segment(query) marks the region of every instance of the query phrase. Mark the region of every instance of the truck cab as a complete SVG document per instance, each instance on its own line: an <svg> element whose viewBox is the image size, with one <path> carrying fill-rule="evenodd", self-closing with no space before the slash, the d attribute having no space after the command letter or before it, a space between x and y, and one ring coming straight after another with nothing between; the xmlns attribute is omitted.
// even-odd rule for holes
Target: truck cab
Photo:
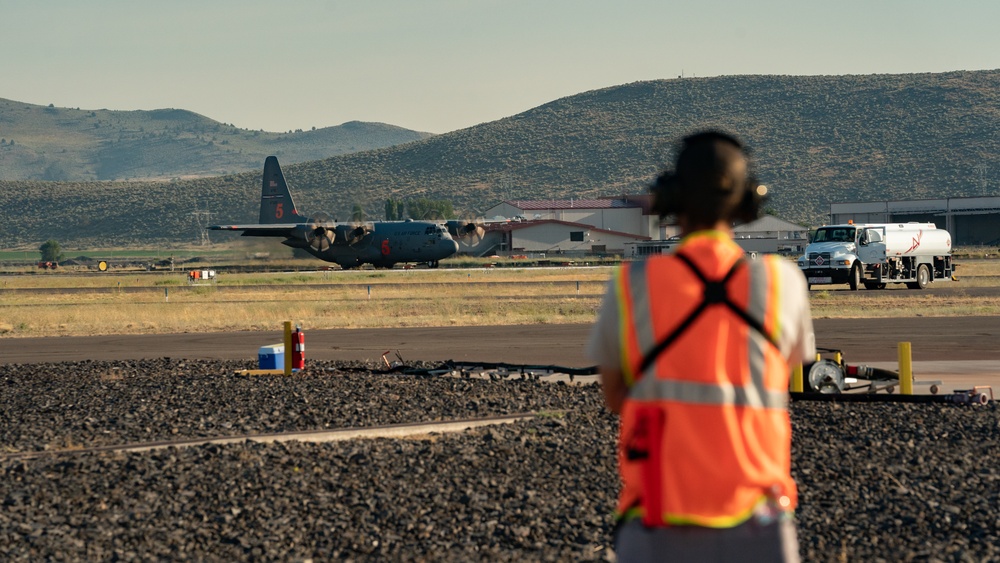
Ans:
<svg viewBox="0 0 1000 563"><path fill-rule="evenodd" d="M953 275L950 234L931 223L858 224L849 223L819 227L814 233L811 242L798 262L810 288L814 285L847 284L853 291L863 286L867 289L884 289L888 283L905 283L910 289L922 289L935 280L949 278Z"/></svg>
<svg viewBox="0 0 1000 563"><path fill-rule="evenodd" d="M799 267L807 278L809 285L843 284L851 282L852 270L857 259L857 228L853 225L836 225L818 228L813 235L812 240L806 249L805 254L798 262Z"/></svg>

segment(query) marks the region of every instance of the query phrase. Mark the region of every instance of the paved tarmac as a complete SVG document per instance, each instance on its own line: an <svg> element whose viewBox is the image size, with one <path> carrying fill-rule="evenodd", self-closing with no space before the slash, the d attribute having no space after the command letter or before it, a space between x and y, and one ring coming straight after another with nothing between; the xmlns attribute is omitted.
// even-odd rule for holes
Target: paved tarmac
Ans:
<svg viewBox="0 0 1000 563"><path fill-rule="evenodd" d="M592 364L583 353L591 325L556 325L542 324L513 326L306 330L306 358L325 360L379 360L387 350L393 360L397 351L405 361L476 361L585 367ZM896 369L898 342L911 342L915 378L919 380L942 379L944 390L990 384L1000 392L1000 317L972 317L950 318L918 317L867 319L815 319L817 346L842 350L848 363ZM193 359L256 359L259 347L283 340L280 324L275 331L32 338L0 338L0 363L31 363L94 360L122 360L165 357Z"/></svg>

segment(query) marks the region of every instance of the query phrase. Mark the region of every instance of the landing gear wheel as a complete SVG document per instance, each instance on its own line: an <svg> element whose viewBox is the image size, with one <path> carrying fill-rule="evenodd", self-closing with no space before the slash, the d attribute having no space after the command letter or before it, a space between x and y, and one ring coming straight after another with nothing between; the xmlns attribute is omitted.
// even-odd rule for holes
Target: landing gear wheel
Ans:
<svg viewBox="0 0 1000 563"><path fill-rule="evenodd" d="M856 262L851 269L849 281L849 286L852 291L857 291L862 284L861 279L861 268Z"/></svg>

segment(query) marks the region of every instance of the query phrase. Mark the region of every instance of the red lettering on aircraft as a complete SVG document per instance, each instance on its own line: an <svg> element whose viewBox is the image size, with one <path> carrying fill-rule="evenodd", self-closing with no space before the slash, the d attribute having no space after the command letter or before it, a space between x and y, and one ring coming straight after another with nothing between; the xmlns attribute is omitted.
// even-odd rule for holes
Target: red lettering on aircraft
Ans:
<svg viewBox="0 0 1000 563"><path fill-rule="evenodd" d="M387 256L390 254L391 250L389 244L389 240L385 238L382 242L381 247L381 254Z"/></svg>
<svg viewBox="0 0 1000 563"><path fill-rule="evenodd" d="M275 212L275 219L279 219L283 217L283 203L279 203L276 205Z"/></svg>

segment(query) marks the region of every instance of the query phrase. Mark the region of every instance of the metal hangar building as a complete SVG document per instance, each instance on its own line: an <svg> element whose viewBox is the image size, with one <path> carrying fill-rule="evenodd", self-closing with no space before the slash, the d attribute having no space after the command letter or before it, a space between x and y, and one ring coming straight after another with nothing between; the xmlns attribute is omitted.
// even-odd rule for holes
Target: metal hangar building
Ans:
<svg viewBox="0 0 1000 563"><path fill-rule="evenodd" d="M831 224L841 224L850 221L861 223L931 222L951 233L954 245L991 245L1000 244L1000 197L992 196L977 197L959 197L935 199L841 203L831 203L830 214Z"/></svg>

